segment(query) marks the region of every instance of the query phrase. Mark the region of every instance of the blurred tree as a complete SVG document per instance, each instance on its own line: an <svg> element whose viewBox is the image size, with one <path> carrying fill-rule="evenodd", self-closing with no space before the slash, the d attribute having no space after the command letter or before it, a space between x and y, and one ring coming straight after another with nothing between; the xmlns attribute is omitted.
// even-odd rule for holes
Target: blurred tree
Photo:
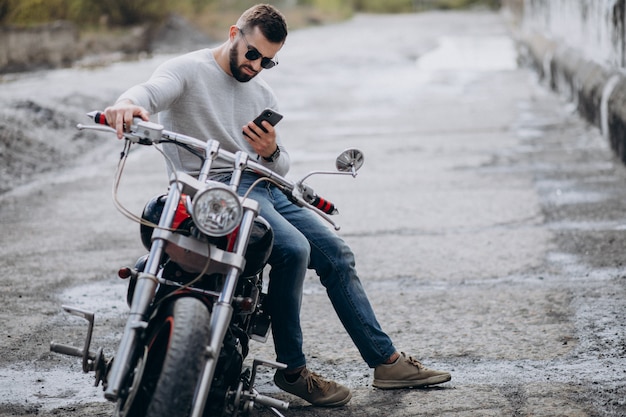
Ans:
<svg viewBox="0 0 626 417"><path fill-rule="evenodd" d="M67 18L67 16L65 0L6 0L4 7L6 9L3 21L3 23L14 24L20 25L25 24L42 23Z"/></svg>
<svg viewBox="0 0 626 417"><path fill-rule="evenodd" d="M141 23L160 22L170 13L169 0L86 0L94 3L100 11L101 14L108 17L108 23L114 26L118 25L123 26L135 25Z"/></svg>
<svg viewBox="0 0 626 417"><path fill-rule="evenodd" d="M300 6L304 6L319 11L323 13L337 13L340 15L348 16L352 14L354 0L347 1L335 0L298 0L293 2Z"/></svg>
<svg viewBox="0 0 626 417"><path fill-rule="evenodd" d="M199 15L237 14L260 0L0 0L0 24L31 25L62 19L72 21L80 26L90 25L105 22L110 26L127 26L146 23L160 23L170 13L177 12L193 20L198 20ZM432 8L459 8L478 3L496 7L500 6L501 0L262 0L280 7L290 8L298 6L326 14L346 17L355 12L392 13L412 12Z"/></svg>
<svg viewBox="0 0 626 417"><path fill-rule="evenodd" d="M353 0L353 7L356 12L385 13L397 13L410 12L414 11L414 0L387 0L383 1L379 0Z"/></svg>
<svg viewBox="0 0 626 417"><path fill-rule="evenodd" d="M72 12L77 10L74 3L82 3L84 0L0 0L0 24L24 25L28 25L44 23L57 20L73 20Z"/></svg>
<svg viewBox="0 0 626 417"><path fill-rule="evenodd" d="M193 9L193 11L197 13L202 11L208 6L216 2L213 0L191 0L191 5Z"/></svg>
<svg viewBox="0 0 626 417"><path fill-rule="evenodd" d="M7 15L10 9L10 0L0 0L0 23L2 23Z"/></svg>

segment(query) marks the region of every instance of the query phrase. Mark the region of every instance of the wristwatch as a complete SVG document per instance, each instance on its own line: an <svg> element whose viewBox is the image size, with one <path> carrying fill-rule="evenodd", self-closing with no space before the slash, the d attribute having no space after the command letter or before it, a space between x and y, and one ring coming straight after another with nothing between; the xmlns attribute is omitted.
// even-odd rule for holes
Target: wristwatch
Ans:
<svg viewBox="0 0 626 417"><path fill-rule="evenodd" d="M280 153L280 148L277 146L276 150L268 157L262 157L265 161L269 162L273 162L279 157Z"/></svg>

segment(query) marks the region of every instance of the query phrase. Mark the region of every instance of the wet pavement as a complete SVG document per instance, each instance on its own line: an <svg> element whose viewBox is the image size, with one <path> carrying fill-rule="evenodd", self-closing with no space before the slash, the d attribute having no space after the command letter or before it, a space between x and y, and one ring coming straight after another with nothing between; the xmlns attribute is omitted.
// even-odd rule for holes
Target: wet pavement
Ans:
<svg viewBox="0 0 626 417"><path fill-rule="evenodd" d="M315 177L309 182L318 192L338 204L340 232L356 253L359 273L383 328L391 335L398 349L415 356L428 366L452 371L452 381L431 389L384 391L371 388L372 376L333 313L322 286L312 274L307 278L302 316L309 368L353 388L353 399L346 407L331 410L315 408L274 388L269 371L262 373L258 390L292 402L285 416L620 416L626 414L626 274L622 271L626 223L626 170L611 154L605 139L576 115L572 106L548 91L528 69L516 67L514 47L501 16L487 11L390 16L360 16L343 24L293 31L279 56L280 66L263 73L279 97L284 118L279 127L294 161L290 175L295 178L313 169L332 169L334 156L349 146L365 151L365 165L356 178ZM59 311L62 302L96 310L94 345L113 353L126 311L123 285L113 273L142 253L136 226L114 210L109 192L121 143L103 136L73 137L70 129L61 127L57 145L61 149L73 143L85 150L74 167L38 176L38 181L0 196L0 261L6 286L0 292L0 384L0 416L106 416L113 411L76 360L47 353L49 340L80 343L84 325ZM146 78L163 56L137 63L121 63L109 68L67 70L11 80L1 85L0 102L4 113L22 117L14 103L30 100L46 108L61 107L75 115L106 105L125 88ZM136 213L150 196L164 190L165 176L159 154L143 148L130 157L120 200ZM253 344L250 356L273 358L272 344Z"/></svg>

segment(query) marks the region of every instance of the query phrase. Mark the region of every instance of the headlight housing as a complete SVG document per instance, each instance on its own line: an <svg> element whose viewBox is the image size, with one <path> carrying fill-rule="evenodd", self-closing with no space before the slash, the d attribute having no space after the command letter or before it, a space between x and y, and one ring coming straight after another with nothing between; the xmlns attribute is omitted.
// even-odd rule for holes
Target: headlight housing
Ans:
<svg viewBox="0 0 626 417"><path fill-rule="evenodd" d="M223 184L219 183L213 183L210 187L197 192L192 201L192 217L195 224L203 233L209 236L216 237L224 236L234 231L238 226L241 220L243 213L242 206L238 196L229 188Z"/></svg>

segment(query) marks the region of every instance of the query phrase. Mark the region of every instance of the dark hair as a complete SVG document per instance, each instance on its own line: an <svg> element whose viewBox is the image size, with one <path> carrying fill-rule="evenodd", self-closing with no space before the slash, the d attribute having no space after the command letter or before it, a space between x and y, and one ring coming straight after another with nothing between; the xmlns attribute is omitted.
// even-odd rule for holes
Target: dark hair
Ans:
<svg viewBox="0 0 626 417"><path fill-rule="evenodd" d="M277 43L281 43L285 41L288 32L285 18L278 10L271 5L267 4L257 4L244 12L237 21L237 26L242 30L246 31L258 26L263 34L270 42Z"/></svg>

